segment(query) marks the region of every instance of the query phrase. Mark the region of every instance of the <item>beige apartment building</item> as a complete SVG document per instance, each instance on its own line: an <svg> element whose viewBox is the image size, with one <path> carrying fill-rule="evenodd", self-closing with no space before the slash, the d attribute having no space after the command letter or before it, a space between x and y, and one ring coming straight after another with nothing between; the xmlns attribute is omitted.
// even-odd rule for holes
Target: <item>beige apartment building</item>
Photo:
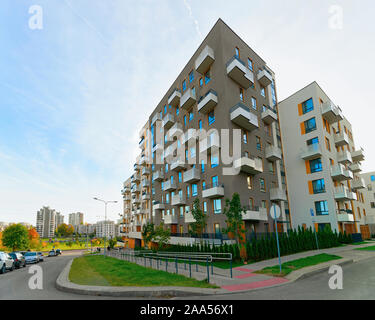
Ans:
<svg viewBox="0 0 375 320"><path fill-rule="evenodd" d="M290 206L293 228L298 226L322 228L329 224L332 230L345 231L350 234L361 233L363 238L368 238L369 232L364 194L366 185L360 174L361 170L361 163L364 159L364 153L362 148L357 148L354 142L352 126L341 110L315 81L279 103L279 120L282 140Z"/></svg>
<svg viewBox="0 0 375 320"><path fill-rule="evenodd" d="M194 222L191 212L194 200L199 199L202 210L208 217L205 233L211 238L222 238L222 230L226 225L226 217L223 213L226 199L231 199L234 192L239 193L242 205L247 207L243 214L246 232L274 232L274 226L268 212L273 203L280 206L282 214L278 228L286 232L291 227L280 133L278 121L275 75L266 62L245 43L235 32L219 19L151 114L140 132L140 154L134 165L134 173L123 185L125 229L129 238L140 242L142 225L150 221L157 225L161 224L170 229L173 236L171 242L189 242L189 224Z"/></svg>
<svg viewBox="0 0 375 320"><path fill-rule="evenodd" d="M367 173L362 173L361 176L364 180L366 188L362 190L364 195L365 200L366 220L366 222L369 226L370 231L371 235L375 235L375 172L365 172Z"/></svg>
<svg viewBox="0 0 375 320"><path fill-rule="evenodd" d="M48 207L43 207L37 212L36 225L36 230L41 238L50 238L54 237L56 228L56 212L55 210Z"/></svg>

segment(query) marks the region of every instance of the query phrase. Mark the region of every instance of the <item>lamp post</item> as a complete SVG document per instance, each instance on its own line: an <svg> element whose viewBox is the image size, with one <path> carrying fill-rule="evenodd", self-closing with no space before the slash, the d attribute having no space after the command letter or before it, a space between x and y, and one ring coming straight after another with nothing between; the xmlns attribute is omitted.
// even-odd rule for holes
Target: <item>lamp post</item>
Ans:
<svg viewBox="0 0 375 320"><path fill-rule="evenodd" d="M106 201L95 197L92 199L103 202L105 205L105 213L104 230L104 255L106 255L106 228L105 224L106 226L107 216L107 204L110 203L116 203L119 201Z"/></svg>

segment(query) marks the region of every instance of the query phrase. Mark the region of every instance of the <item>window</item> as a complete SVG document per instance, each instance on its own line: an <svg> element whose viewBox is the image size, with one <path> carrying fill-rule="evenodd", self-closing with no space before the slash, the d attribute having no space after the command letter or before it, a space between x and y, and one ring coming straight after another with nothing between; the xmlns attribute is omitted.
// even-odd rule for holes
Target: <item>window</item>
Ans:
<svg viewBox="0 0 375 320"><path fill-rule="evenodd" d="M261 151L262 149L260 137L256 136L256 146L257 150Z"/></svg>
<svg viewBox="0 0 375 320"><path fill-rule="evenodd" d="M214 214L220 214L221 212L221 199L214 199L213 202Z"/></svg>
<svg viewBox="0 0 375 320"><path fill-rule="evenodd" d="M253 70L253 63L251 59L249 57L248 60L248 67L252 72Z"/></svg>
<svg viewBox="0 0 375 320"><path fill-rule="evenodd" d="M243 90L242 88L239 88L239 93L240 99L243 103L244 99L244 95Z"/></svg>
<svg viewBox="0 0 375 320"><path fill-rule="evenodd" d="M208 84L209 83L211 79L210 75L210 71L207 71L204 76L205 76L205 84Z"/></svg>
<svg viewBox="0 0 375 320"><path fill-rule="evenodd" d="M206 183L204 180L202 183L202 190L206 190Z"/></svg>
<svg viewBox="0 0 375 320"><path fill-rule="evenodd" d="M317 158L319 159L310 160L309 163L310 167L310 171L311 173L320 172L322 171L322 165L321 158Z"/></svg>
<svg viewBox="0 0 375 320"><path fill-rule="evenodd" d="M179 115L179 107L176 107L176 115Z"/></svg>
<svg viewBox="0 0 375 320"><path fill-rule="evenodd" d="M305 128L305 132L308 133L313 131L316 130L316 122L315 117L314 117L310 119L305 121L304 124Z"/></svg>
<svg viewBox="0 0 375 320"><path fill-rule="evenodd" d="M215 119L214 110L213 110L209 112L208 117L208 125L210 125L214 123L215 121Z"/></svg>
<svg viewBox="0 0 375 320"><path fill-rule="evenodd" d="M201 77L199 80L199 84L201 88L203 85L203 78Z"/></svg>
<svg viewBox="0 0 375 320"><path fill-rule="evenodd" d="M219 223L215 223L214 226L214 231L216 235L217 235L221 234L220 228L220 224Z"/></svg>
<svg viewBox="0 0 375 320"><path fill-rule="evenodd" d="M169 194L168 192L165 196L165 200L166 204L169 204Z"/></svg>
<svg viewBox="0 0 375 320"><path fill-rule="evenodd" d="M181 183L182 183L182 172L180 172L182 171L178 172L178 182Z"/></svg>
<svg viewBox="0 0 375 320"><path fill-rule="evenodd" d="M257 110L257 102L256 98L252 97L251 99L252 107L254 110Z"/></svg>
<svg viewBox="0 0 375 320"><path fill-rule="evenodd" d="M310 146L308 145L318 144L319 142L319 141L318 137L314 137L316 138L313 138L309 140L306 141L307 145Z"/></svg>
<svg viewBox="0 0 375 320"><path fill-rule="evenodd" d="M173 174L170 178L170 183L173 184L174 180Z"/></svg>
<svg viewBox="0 0 375 320"><path fill-rule="evenodd" d="M240 51L238 47L235 47L235 55L238 59L240 56Z"/></svg>
<svg viewBox="0 0 375 320"><path fill-rule="evenodd" d="M187 118L185 114L184 119L184 124L186 127L187 123Z"/></svg>
<svg viewBox="0 0 375 320"><path fill-rule="evenodd" d="M328 215L329 213L328 209L328 205L327 201L316 201L315 203L315 207L316 215L319 216L324 215Z"/></svg>
<svg viewBox="0 0 375 320"><path fill-rule="evenodd" d="M205 171L205 164L203 159L201 162L201 172L204 173Z"/></svg>
<svg viewBox="0 0 375 320"><path fill-rule="evenodd" d="M266 181L262 178L260 178L260 190L264 192L266 191L265 182Z"/></svg>
<svg viewBox="0 0 375 320"><path fill-rule="evenodd" d="M218 176L213 176L211 179L212 183L212 187L217 187L219 185L218 180Z"/></svg>
<svg viewBox="0 0 375 320"><path fill-rule="evenodd" d="M267 96L265 94L265 88L263 87L262 86L260 91L262 92L260 92L263 97Z"/></svg>
<svg viewBox="0 0 375 320"><path fill-rule="evenodd" d="M168 173L168 169L169 165L167 162L165 165L165 173Z"/></svg>
<svg viewBox="0 0 375 320"><path fill-rule="evenodd" d="M195 148L191 148L190 151L191 158L195 158L196 156L196 149Z"/></svg>
<svg viewBox="0 0 375 320"><path fill-rule="evenodd" d="M244 144L247 144L247 134L246 130L243 134L243 140Z"/></svg>
<svg viewBox="0 0 375 320"><path fill-rule="evenodd" d="M187 185L186 190L187 199L190 198L190 187L188 186Z"/></svg>
<svg viewBox="0 0 375 320"><path fill-rule="evenodd" d="M326 136L325 139L326 149L329 151L331 151L330 142L328 138Z"/></svg>
<svg viewBox="0 0 375 320"><path fill-rule="evenodd" d="M214 168L218 166L219 164L219 159L217 154L211 154L210 158L211 164L211 168Z"/></svg>
<svg viewBox="0 0 375 320"><path fill-rule="evenodd" d="M325 186L324 179L320 179L312 181L313 191L314 194L323 193L325 192Z"/></svg>
<svg viewBox="0 0 375 320"><path fill-rule="evenodd" d="M375 175L371 175L371 179L370 177L371 181L375 181Z"/></svg>
<svg viewBox="0 0 375 320"><path fill-rule="evenodd" d="M202 128L202 120L199 120L199 129L201 132Z"/></svg>
<svg viewBox="0 0 375 320"><path fill-rule="evenodd" d="M189 75L189 82L191 83L194 79L194 71L191 71Z"/></svg>
<svg viewBox="0 0 375 320"><path fill-rule="evenodd" d="M310 99L302 103L302 110L303 114L305 114L313 110L314 110L313 101L311 97Z"/></svg>
<svg viewBox="0 0 375 320"><path fill-rule="evenodd" d="M167 110L167 106L165 104L164 109L164 114L166 114Z"/></svg>
<svg viewBox="0 0 375 320"><path fill-rule="evenodd" d="M183 93L186 89L186 81L185 79L182 83L182 91Z"/></svg>
<svg viewBox="0 0 375 320"><path fill-rule="evenodd" d="M253 189L253 180L252 176L247 176L247 186L249 190Z"/></svg>
<svg viewBox="0 0 375 320"><path fill-rule="evenodd" d="M198 194L197 184L192 184L192 196L197 196Z"/></svg>
<svg viewBox="0 0 375 320"><path fill-rule="evenodd" d="M180 217L183 217L184 215L184 208L182 205L180 208Z"/></svg>
<svg viewBox="0 0 375 320"><path fill-rule="evenodd" d="M207 211L207 202L205 202L207 201L203 202L203 211L206 215Z"/></svg>
<svg viewBox="0 0 375 320"><path fill-rule="evenodd" d="M190 111L189 114L189 122L190 122L194 119L194 115L193 111Z"/></svg>

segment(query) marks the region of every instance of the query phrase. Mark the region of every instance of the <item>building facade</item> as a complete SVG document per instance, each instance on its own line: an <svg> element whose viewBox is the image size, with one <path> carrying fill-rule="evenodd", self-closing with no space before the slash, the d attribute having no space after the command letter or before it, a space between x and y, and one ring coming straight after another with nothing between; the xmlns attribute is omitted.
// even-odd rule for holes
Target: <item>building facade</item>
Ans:
<svg viewBox="0 0 375 320"><path fill-rule="evenodd" d="M56 228L56 212L55 210L48 207L43 207L37 212L36 225L36 230L41 238L50 238L54 237Z"/></svg>
<svg viewBox="0 0 375 320"><path fill-rule="evenodd" d="M364 180L360 177L361 163L364 159L363 150L355 146L352 127L349 121L345 118L341 109L337 107L317 83L314 82L279 103L279 118L288 187L290 208L293 213L292 218L293 227L297 226L323 228L328 224L332 230L350 233L362 233L363 237L367 237L368 227L366 220L366 210L363 192L365 188Z"/></svg>
<svg viewBox="0 0 375 320"><path fill-rule="evenodd" d="M375 235L375 172L365 172L367 173L362 173L361 176L364 180L364 181L366 187L363 191L364 196L365 200L366 218L366 222L369 226L370 231L371 235Z"/></svg>
<svg viewBox="0 0 375 320"><path fill-rule="evenodd" d="M140 145L141 152L134 166L134 173L123 189L124 202L130 222L127 226L130 237L139 235L142 225L150 221L157 225L163 223L171 232L174 237L179 238L188 233L190 223L194 222L191 212L194 200L199 199L201 208L208 217L205 233L219 237L226 226L226 217L223 213L226 199L231 199L234 193L238 193L246 210L243 215L246 232L265 232L274 231L274 225L269 216L269 210L272 204L277 204L281 209L281 222L278 228L284 231L291 228L280 132L278 121L275 75L262 58L256 53L220 19L207 36L151 114L147 122L140 132Z"/></svg>
<svg viewBox="0 0 375 320"><path fill-rule="evenodd" d="M115 224L113 221L107 220L105 221L101 221L97 222L95 226L96 234L97 237L102 238L106 237L108 239L114 238L116 235Z"/></svg>
<svg viewBox="0 0 375 320"><path fill-rule="evenodd" d="M75 228L73 229L78 229L78 226L83 224L84 220L84 214L79 212L75 213L73 213L69 214L69 224L73 226Z"/></svg>

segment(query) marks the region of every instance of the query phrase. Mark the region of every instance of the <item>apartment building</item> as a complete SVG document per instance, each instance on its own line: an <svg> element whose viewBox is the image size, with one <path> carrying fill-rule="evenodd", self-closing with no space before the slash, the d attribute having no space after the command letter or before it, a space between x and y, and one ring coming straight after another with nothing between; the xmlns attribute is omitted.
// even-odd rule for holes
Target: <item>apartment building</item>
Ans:
<svg viewBox="0 0 375 320"><path fill-rule="evenodd" d="M41 238L49 238L54 237L56 228L56 212L55 210L48 207L43 207L37 212L36 225L36 230Z"/></svg>
<svg viewBox="0 0 375 320"><path fill-rule="evenodd" d="M91 224L81 224L83 225L79 225L77 231L80 234L85 234L83 235L90 234L95 234L95 225Z"/></svg>
<svg viewBox="0 0 375 320"><path fill-rule="evenodd" d="M78 229L78 226L83 224L84 216L84 214L79 212L75 213L73 213L69 214L69 224L73 226L75 228L73 229Z"/></svg>
<svg viewBox="0 0 375 320"><path fill-rule="evenodd" d="M114 238L116 235L115 224L114 222L109 220L104 220L106 221L101 221L97 222L95 226L96 234L97 237L102 238L106 237L108 239Z"/></svg>
<svg viewBox="0 0 375 320"><path fill-rule="evenodd" d="M64 215L60 214L62 213L56 212L55 223L55 229L57 229L60 225L64 224Z"/></svg>
<svg viewBox="0 0 375 320"><path fill-rule="evenodd" d="M140 132L140 144L141 152L135 164L130 186L123 184L124 206L130 207L132 223L128 224L129 237L138 237L143 224L150 220L157 225L163 223L177 239L188 233L190 223L194 222L191 212L193 201L198 198L203 211L208 217L205 233L219 236L226 225L226 217L223 213L226 199L231 199L234 192L239 193L242 205L246 207L243 218L247 232L263 232L274 231L274 227L268 213L271 205L276 202L281 208L282 216L278 228L285 231L290 228L290 215L287 197L285 174L281 149L281 139L278 121L275 77L273 72L262 58L256 53L229 27L219 19L149 117L147 122ZM132 195L131 207L127 199Z"/></svg>
<svg viewBox="0 0 375 320"><path fill-rule="evenodd" d="M366 217L366 222L369 226L370 232L373 236L375 233L375 172L365 172L367 173L362 173L361 176L364 180L365 185L366 187L363 191L365 203Z"/></svg>
<svg viewBox="0 0 375 320"><path fill-rule="evenodd" d="M128 178L123 184L123 188L121 192L123 196L123 233L127 234L132 231L133 227L132 216L132 201L131 182L131 178Z"/></svg>
<svg viewBox="0 0 375 320"><path fill-rule="evenodd" d="M366 186L360 175L361 169L361 163L364 159L364 153L362 149L355 146L352 127L349 121L345 118L341 109L337 107L317 83L313 82L279 103L279 118L285 164L290 208L293 213L292 222L294 227L300 226L322 228L328 225L334 230L350 233L361 233L366 238L368 234L368 226L366 222L366 210L363 192Z"/></svg>

